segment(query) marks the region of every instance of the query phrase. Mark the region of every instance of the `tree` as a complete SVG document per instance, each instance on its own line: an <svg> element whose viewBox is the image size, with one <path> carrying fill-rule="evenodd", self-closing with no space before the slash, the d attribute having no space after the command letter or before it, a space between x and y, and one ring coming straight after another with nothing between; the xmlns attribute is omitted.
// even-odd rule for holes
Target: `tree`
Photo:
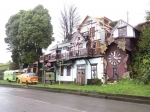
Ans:
<svg viewBox="0 0 150 112"><path fill-rule="evenodd" d="M64 9L60 11L61 15L60 19L60 23L62 31L62 33L64 40L66 39L70 40L71 38L71 36L74 30L74 28L76 28L79 23L80 19L80 17L77 11L77 7L74 5L69 5L68 7L64 6Z"/></svg>
<svg viewBox="0 0 150 112"><path fill-rule="evenodd" d="M137 48L135 53L132 54L132 65L131 65L133 73L134 72L136 72L137 76L141 79L143 83L147 83L150 82L150 65L149 67L150 63L150 40L149 36L150 38L150 25L148 24L149 25L144 25L142 29L142 30L139 43L138 44L138 48Z"/></svg>
<svg viewBox="0 0 150 112"><path fill-rule="evenodd" d="M108 24L112 27L113 27L119 22L117 21L113 21Z"/></svg>
<svg viewBox="0 0 150 112"><path fill-rule="evenodd" d="M43 9L45 8L41 5L39 5L34 8L35 9L25 11L23 10L16 14L10 17L6 25L6 35L5 42L8 46L8 51L9 49L12 53L12 58L13 62L18 63L16 64L22 63L26 64L30 64L34 62L39 59L39 56L42 55L42 49L46 49L54 40L53 36L52 38L53 32L53 28L51 22L51 18L49 14L47 9Z"/></svg>
<svg viewBox="0 0 150 112"><path fill-rule="evenodd" d="M150 20L150 11L146 11L146 13L145 20L148 21Z"/></svg>

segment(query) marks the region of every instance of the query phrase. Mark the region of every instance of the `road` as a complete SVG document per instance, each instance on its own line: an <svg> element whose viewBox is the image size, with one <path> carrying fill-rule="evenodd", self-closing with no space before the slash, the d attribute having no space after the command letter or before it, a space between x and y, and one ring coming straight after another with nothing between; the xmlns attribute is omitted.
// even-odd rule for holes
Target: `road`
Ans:
<svg viewBox="0 0 150 112"><path fill-rule="evenodd" d="M4 87L0 87L0 112L150 112L150 105L134 103L118 101L112 100L95 98L83 96L74 95L59 93L50 92L35 90L26 89L14 88Z"/></svg>

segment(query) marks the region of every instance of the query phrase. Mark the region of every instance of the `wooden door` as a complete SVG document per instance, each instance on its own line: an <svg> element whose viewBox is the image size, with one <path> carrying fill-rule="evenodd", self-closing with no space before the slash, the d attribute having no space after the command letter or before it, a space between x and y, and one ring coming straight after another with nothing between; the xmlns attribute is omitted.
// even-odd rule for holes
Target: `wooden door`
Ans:
<svg viewBox="0 0 150 112"><path fill-rule="evenodd" d="M81 78L81 85L84 85L85 83L85 70L81 70L81 74L80 72Z"/></svg>
<svg viewBox="0 0 150 112"><path fill-rule="evenodd" d="M77 72L76 81L77 85L84 85L85 83L85 65L78 65L77 68Z"/></svg>
<svg viewBox="0 0 150 112"><path fill-rule="evenodd" d="M113 79L116 80L120 77L118 75L118 70L116 66L114 69L113 67Z"/></svg>
<svg viewBox="0 0 150 112"><path fill-rule="evenodd" d="M80 85L80 81L81 83L80 79L80 75L81 71L79 70L77 70L77 76L76 81L77 85Z"/></svg>

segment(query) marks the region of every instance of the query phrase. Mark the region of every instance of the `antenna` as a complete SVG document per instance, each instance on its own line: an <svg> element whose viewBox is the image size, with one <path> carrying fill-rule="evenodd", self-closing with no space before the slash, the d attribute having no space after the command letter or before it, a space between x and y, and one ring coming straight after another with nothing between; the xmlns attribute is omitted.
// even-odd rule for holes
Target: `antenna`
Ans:
<svg viewBox="0 0 150 112"><path fill-rule="evenodd" d="M129 23L129 19L128 16L129 12L127 10L127 23Z"/></svg>

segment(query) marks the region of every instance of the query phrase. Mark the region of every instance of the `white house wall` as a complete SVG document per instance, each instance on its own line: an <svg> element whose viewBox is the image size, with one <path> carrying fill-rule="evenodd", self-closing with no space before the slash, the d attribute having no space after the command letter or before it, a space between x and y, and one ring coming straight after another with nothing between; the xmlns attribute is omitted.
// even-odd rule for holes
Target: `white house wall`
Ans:
<svg viewBox="0 0 150 112"><path fill-rule="evenodd" d="M56 71L56 75L57 73L56 77L56 81L59 81L59 78L60 78L61 81L74 81L75 77L76 79L77 69L77 65L85 64L86 68L85 74L86 72L85 80L86 82L85 83L87 84L87 79L91 79L91 67L90 63L93 64L97 64L97 75L99 79L102 79L103 77L104 71L103 62L103 58L99 57L97 58L89 59L89 61L85 59L84 61L84 59L78 60L77 59L75 65L74 63L72 70L71 68L71 72L70 76L67 76L67 71L65 68L63 71L63 76L62 76L59 77L58 74L59 67Z"/></svg>
<svg viewBox="0 0 150 112"><path fill-rule="evenodd" d="M130 26L127 26L127 36L131 37L135 37L135 33L134 29Z"/></svg>
<svg viewBox="0 0 150 112"><path fill-rule="evenodd" d="M127 26L127 37L135 37L135 32L132 26L131 26L124 22L120 20L117 24L113 32L112 32L114 36L114 38L118 37L118 28L125 26Z"/></svg>
<svg viewBox="0 0 150 112"><path fill-rule="evenodd" d="M74 80L76 77L76 69L77 69L75 64L74 68L71 68L71 72L70 76L67 76L67 69L64 68L63 72L63 76L58 77L60 76L58 74L59 68L57 68L56 73L56 81L60 81L58 80L63 81L74 81ZM60 78L60 79L59 80L59 78Z"/></svg>
<svg viewBox="0 0 150 112"><path fill-rule="evenodd" d="M104 72L103 62L103 58L101 57L97 58L89 59L90 63L93 64L97 64L97 74L99 79L102 79ZM87 70L89 74L88 75L88 79L91 79L91 66L92 65L88 64L89 65Z"/></svg>

